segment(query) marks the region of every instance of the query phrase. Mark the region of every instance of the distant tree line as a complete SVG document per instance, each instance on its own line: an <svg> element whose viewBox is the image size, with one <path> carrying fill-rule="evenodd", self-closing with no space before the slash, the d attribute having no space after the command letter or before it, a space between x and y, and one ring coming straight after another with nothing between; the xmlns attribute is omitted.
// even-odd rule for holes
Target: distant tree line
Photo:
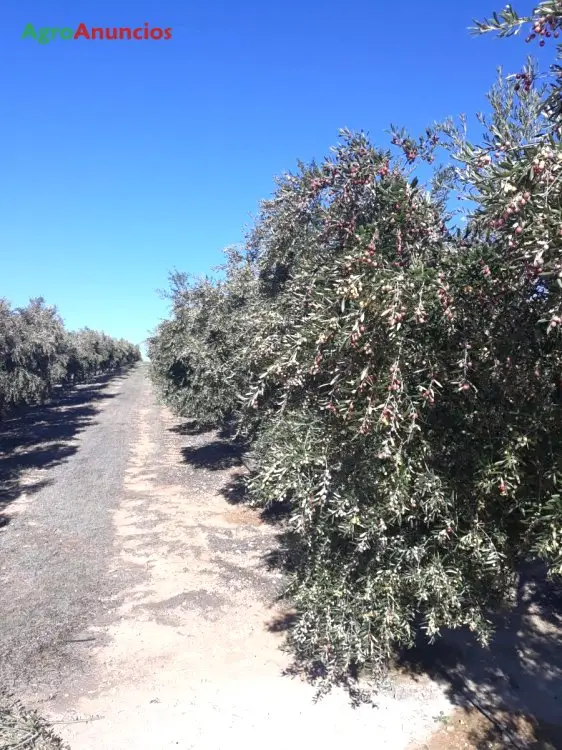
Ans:
<svg viewBox="0 0 562 750"><path fill-rule="evenodd" d="M448 121L431 127L419 138L393 128L388 147L376 148L363 133L346 133L323 163L299 164L298 171L279 178L274 196L265 202L244 247L228 250L221 278L198 280L177 272L171 276L172 313L148 341L153 376L165 399L178 413L205 423L237 425L238 434L251 443L257 466L247 482L251 501L261 508L281 503L290 508L290 528L297 545L288 592L298 613L289 637L299 664L314 673L338 680L364 666L383 671L398 648L412 645L420 632L432 641L446 627L469 627L485 642L491 633L490 612L508 598L522 561L542 558L552 575L562 575L562 137L562 74L561 60L562 3L549 0L524 19L509 7L476 29L506 36L529 26L528 43L554 44L558 63L541 79L531 59L515 75L500 77L489 95L489 116L480 118L483 134L475 144L468 140L463 122ZM453 215L457 199L468 201L463 225Z"/></svg>
<svg viewBox="0 0 562 750"><path fill-rule="evenodd" d="M16 406L43 403L51 394L54 386L58 384L68 385L87 380L93 376L111 371L138 361L141 357L139 347L121 339L114 339L101 332L88 329L77 331L67 331L55 307L46 304L42 297L30 301L26 307L14 308L4 299L0 299L0 417Z"/></svg>

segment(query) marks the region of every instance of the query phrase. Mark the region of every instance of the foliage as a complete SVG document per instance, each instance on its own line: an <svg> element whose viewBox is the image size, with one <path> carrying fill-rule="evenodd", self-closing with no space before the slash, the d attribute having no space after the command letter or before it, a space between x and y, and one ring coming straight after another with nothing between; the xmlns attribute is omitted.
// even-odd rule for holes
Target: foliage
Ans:
<svg viewBox="0 0 562 750"><path fill-rule="evenodd" d="M562 267L562 152L559 108L560 78L555 65L545 89L531 60L518 75L499 79L489 96L490 116L480 118L485 133L477 146L468 140L463 123L434 126L419 139L393 128L391 150L375 149L364 134L344 133L331 158L280 178L273 198L265 202L243 252L231 256L225 280L173 287L174 314L153 337L150 350L155 375L169 402L185 414L218 422L233 414L241 431L252 436L259 465L248 486L254 503L265 507L282 501L292 507L290 526L301 547L290 590L298 615L290 637L298 662L334 680L365 664L381 672L399 647L412 645L418 632L433 640L444 627L468 626L484 641L490 636L489 611L507 597L521 561L535 555L547 561L552 574L562 574L561 430L562 362L560 343ZM543 2L528 21L542 37L556 36L561 22L560 2ZM416 171L421 161L432 163L440 146L451 159L427 187L418 182ZM453 191L471 202L464 232L453 228L447 209ZM510 8L477 28L506 34L525 23Z"/></svg>
<svg viewBox="0 0 562 750"><path fill-rule="evenodd" d="M46 721L37 712L27 708L11 695L1 690L0 695L0 748L28 748L32 750L68 750L68 746L57 736Z"/></svg>
<svg viewBox="0 0 562 750"><path fill-rule="evenodd" d="M131 363L141 358L139 348L123 340L115 340L102 333L87 329L76 332L67 331L55 308L46 304L42 298L32 299L26 308L12 309L7 300L0 300L0 415L16 406L43 402L51 393L54 385L61 383L74 383Z"/></svg>
<svg viewBox="0 0 562 750"><path fill-rule="evenodd" d="M480 22L476 21L473 30L476 34L489 33L496 33L501 37L514 36L526 28L529 32L525 39L526 43L536 43L541 47L545 47L550 39L558 40L562 31L562 3L558 0L544 0L536 6L531 14L526 16L520 16L511 5L507 5L500 13L494 13L492 18ZM562 45L557 42L556 55L556 62L551 65L550 72L551 76L549 96L544 101L544 110L558 136L562 136L562 67L560 63L562 59ZM519 77L520 85L529 86L532 81L520 73Z"/></svg>
<svg viewBox="0 0 562 750"><path fill-rule="evenodd" d="M229 249L225 266L218 269L225 272L225 280L217 281L208 278L191 280L186 274L176 272L170 275L171 290L168 295L172 303L172 318L162 322L148 342L148 351L154 380L159 386L164 399L178 414L187 415L203 423L225 423L237 412L241 383L244 379L244 363L239 360L243 341L252 341L252 324L248 312L256 301L257 281L254 267L236 249Z"/></svg>

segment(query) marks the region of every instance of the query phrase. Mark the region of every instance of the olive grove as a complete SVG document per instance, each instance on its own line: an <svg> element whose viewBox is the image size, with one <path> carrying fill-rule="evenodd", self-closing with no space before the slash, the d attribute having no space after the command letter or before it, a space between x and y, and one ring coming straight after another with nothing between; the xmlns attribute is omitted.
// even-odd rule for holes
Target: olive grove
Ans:
<svg viewBox="0 0 562 750"><path fill-rule="evenodd" d="M100 332L87 329L79 331L67 331L55 307L47 305L42 298L32 299L26 307L14 309L6 300L0 299L0 416L14 407L44 402L51 394L54 386L58 384L73 384L140 360L140 351L138 347L124 340L114 339Z"/></svg>
<svg viewBox="0 0 562 750"><path fill-rule="evenodd" d="M296 173L278 178L274 196L265 202L243 249L229 250L220 280L192 280L179 273L171 278L172 313L148 342L153 376L167 402L182 414L217 426L233 420L240 435L251 441L258 465L248 482L250 500L261 508L288 502L298 553L288 592L298 614L289 638L299 665L336 679L363 665L380 674L398 648L411 646L420 632L432 641L444 627L468 626L485 642L490 633L489 613L508 597L522 561L539 557L554 575L562 574L561 426L562 360L560 329L562 322L562 90L561 45L555 42L556 63L541 76L531 59L515 75L501 75L489 95L488 116L481 116L482 136L471 143L463 121L434 124L419 138L393 128L388 147L376 148L364 133L343 132L340 142L322 163L300 164ZM547 0L524 18L510 8L477 25L475 32L510 35L528 28L527 43L552 44L562 28L562 2ZM461 225L451 206L459 198L469 205ZM429 168L434 170L430 182L420 181Z"/></svg>

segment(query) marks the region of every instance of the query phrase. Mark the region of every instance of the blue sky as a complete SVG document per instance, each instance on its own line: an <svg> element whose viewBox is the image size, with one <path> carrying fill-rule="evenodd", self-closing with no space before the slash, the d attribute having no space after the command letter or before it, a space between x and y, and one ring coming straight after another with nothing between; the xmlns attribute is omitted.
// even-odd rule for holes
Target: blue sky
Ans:
<svg viewBox="0 0 562 750"><path fill-rule="evenodd" d="M184 0L100 0L96 2L49 0L6 0L0 10L1 121L2 125L0 199L0 294L17 306L40 294L57 306L70 329L87 325L140 343L165 314L167 305L155 291L166 287L168 272L174 268L200 274L220 262L222 247L241 240L261 199L271 194L274 175L293 168L297 159L321 158L334 143L340 127L367 130L374 141L386 144L385 131L391 121L416 131L445 116L481 111L499 63L511 72L518 69L527 51L522 41L471 37L467 30L473 18L481 18L500 8L491 0L382 3L375 0L258 2L254 0L191 2ZM25 25L75 27L82 22L92 26L159 26L174 29L169 42L55 41L44 46L21 38ZM527 12L529 3L515 6Z"/></svg>

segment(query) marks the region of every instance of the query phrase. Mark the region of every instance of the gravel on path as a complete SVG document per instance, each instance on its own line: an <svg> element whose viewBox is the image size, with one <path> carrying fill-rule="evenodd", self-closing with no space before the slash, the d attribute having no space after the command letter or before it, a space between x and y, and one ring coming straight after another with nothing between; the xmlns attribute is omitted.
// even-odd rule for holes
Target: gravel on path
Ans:
<svg viewBox="0 0 562 750"><path fill-rule="evenodd" d="M108 576L108 564L112 557L114 539L113 512L121 499L123 478L133 436L131 425L141 391L146 388L144 367L137 367L132 373L77 387L63 398L45 407L28 410L24 415L0 424L0 508L4 513L4 523L0 528L0 621L2 625L0 644L0 685L6 689L33 693L38 700L54 693L65 680L75 678L83 669L81 649L87 648L89 641L80 641L89 626L106 611L106 602L126 585L128 572L124 567Z"/></svg>

